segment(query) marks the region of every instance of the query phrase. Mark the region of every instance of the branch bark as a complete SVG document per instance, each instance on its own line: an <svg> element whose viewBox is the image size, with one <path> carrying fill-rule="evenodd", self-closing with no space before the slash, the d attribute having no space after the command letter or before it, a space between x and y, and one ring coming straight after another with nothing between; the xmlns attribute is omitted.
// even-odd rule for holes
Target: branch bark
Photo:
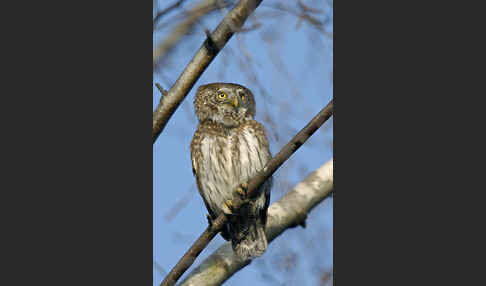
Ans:
<svg viewBox="0 0 486 286"><path fill-rule="evenodd" d="M258 195L258 188L298 149L304 144L307 140L333 113L333 99L296 135L295 137L280 150L280 152L272 158L261 172L251 179L248 183L247 196L252 197ZM207 228L184 255L165 278L161 284L163 286L174 285L183 273L189 268L200 253L217 234L227 222L226 216L221 213L212 223L212 225ZM232 202L233 208L237 211L241 206L243 202L240 198L236 197Z"/></svg>
<svg viewBox="0 0 486 286"><path fill-rule="evenodd" d="M260 4L262 0L240 0L224 18L211 35L211 37L206 39L205 41L169 91L167 95L163 97L153 114L153 143L154 143L166 125L172 115L198 79L216 56L229 40L235 32L241 28L248 17L256 8Z"/></svg>
<svg viewBox="0 0 486 286"><path fill-rule="evenodd" d="M266 228L266 235L269 243L286 230L295 226L302 224L302 219L318 204L330 195L333 190L333 158L309 175L299 183L280 200L274 203L269 207L268 214L268 220ZM202 285L213 286L220 285L242 268L249 264L249 261L241 261L234 253L229 241L217 249L196 268L195 268L179 286L187 286Z"/></svg>

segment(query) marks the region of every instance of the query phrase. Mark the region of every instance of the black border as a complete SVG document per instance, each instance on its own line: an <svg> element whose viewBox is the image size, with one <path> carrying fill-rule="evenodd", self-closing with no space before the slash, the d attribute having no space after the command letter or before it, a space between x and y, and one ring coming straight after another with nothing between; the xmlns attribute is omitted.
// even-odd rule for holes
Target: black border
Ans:
<svg viewBox="0 0 486 286"><path fill-rule="evenodd" d="M477 262L472 262L470 256L482 257L484 236L477 231L484 225L483 200L478 197L478 188L484 189L481 174L484 163L484 125L484 105L476 101L479 91L484 95L484 80L479 78L484 65L484 44L478 42L481 28L479 7L469 8L465 2L460 5L419 1L411 2L362 1L350 3L336 2L334 20L334 85L335 107L334 130L335 188L334 211L334 260L336 285L370 284L375 285L457 284L462 285L485 280ZM472 278L475 273L482 275L477 279Z"/></svg>
<svg viewBox="0 0 486 286"><path fill-rule="evenodd" d="M151 138L152 90L152 2L84 1L80 3L18 3L22 7L3 9L15 19L4 26L8 30L2 38L7 73L2 84L12 89L4 92L2 137L5 171L2 177L3 244L6 249L2 254L9 264L3 274L22 284L68 284L151 285L152 281L152 142ZM336 2L334 12L334 92L335 98L334 133L335 186L334 205L334 268L338 285L379 284L440 284L439 280L462 285L483 264L470 262L468 255L482 257L484 236L477 232L483 229L483 200L476 197L483 191L482 173L484 158L484 104L473 102L484 94L482 73L484 48L480 8L466 9L466 4L380 1L360 1L351 3ZM479 66L479 72L470 66Z"/></svg>
<svg viewBox="0 0 486 286"><path fill-rule="evenodd" d="M10 277L8 284L89 285L151 285L153 277L152 230L153 212L151 115L152 111L152 1L83 1L56 3L20 3L19 14L15 14L14 7L2 9L4 13L13 15L12 20L3 23L10 32L2 40L4 46L14 46L3 55L13 61L3 81L5 85L12 85L12 90L2 93L9 102L1 104L4 110L13 112L2 120L9 128L3 128L2 138L6 155L1 157L6 171L2 176L2 214L9 224L2 224L2 235L6 251L1 251L7 266L2 273Z"/></svg>

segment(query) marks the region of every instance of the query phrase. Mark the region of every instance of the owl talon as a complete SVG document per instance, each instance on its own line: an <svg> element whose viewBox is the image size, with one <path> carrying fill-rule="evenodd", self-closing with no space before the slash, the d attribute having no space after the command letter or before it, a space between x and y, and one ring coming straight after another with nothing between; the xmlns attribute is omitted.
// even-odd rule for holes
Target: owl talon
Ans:
<svg viewBox="0 0 486 286"><path fill-rule="evenodd" d="M239 186L236 190L236 191L241 197L245 197L246 195L246 191L240 187Z"/></svg>
<svg viewBox="0 0 486 286"><path fill-rule="evenodd" d="M238 187L237 187L236 191L242 198L246 198L248 189L248 185L247 183L243 183Z"/></svg>
<svg viewBox="0 0 486 286"><path fill-rule="evenodd" d="M233 205L231 201L232 200L227 200L224 204L223 202L222 211L227 215L232 215L233 213L232 211Z"/></svg>

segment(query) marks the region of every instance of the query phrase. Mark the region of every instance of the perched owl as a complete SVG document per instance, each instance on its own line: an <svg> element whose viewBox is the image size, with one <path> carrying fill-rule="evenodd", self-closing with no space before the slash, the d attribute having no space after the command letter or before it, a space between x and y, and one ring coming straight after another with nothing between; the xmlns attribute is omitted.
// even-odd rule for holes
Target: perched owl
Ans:
<svg viewBox="0 0 486 286"><path fill-rule="evenodd" d="M191 156L193 169L199 192L209 212L208 218L210 222L223 212L228 215L228 223L221 233L226 240L231 240L233 249L238 256L245 260L262 255L268 246L264 230L266 224L272 178L268 179L262 186L260 195L247 201L238 211L232 209L230 201L236 196L245 196L244 185L255 175L262 170L271 157L268 141L265 134L264 127L254 119L255 111L255 100L250 90L238 84L224 83L213 83L198 87L194 102L195 112L199 120L199 124L191 143Z"/></svg>

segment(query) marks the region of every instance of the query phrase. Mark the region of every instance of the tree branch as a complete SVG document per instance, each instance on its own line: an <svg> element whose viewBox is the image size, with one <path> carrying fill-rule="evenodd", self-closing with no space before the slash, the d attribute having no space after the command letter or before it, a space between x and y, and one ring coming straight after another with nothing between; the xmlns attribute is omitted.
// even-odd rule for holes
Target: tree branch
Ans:
<svg viewBox="0 0 486 286"><path fill-rule="evenodd" d="M330 195L333 190L333 158L309 175L299 183L280 200L272 204L268 210L268 220L265 232L269 243L275 238L288 229L301 224L303 218L318 204ZM188 276L179 286L201 285L211 286L220 285L242 268L249 264L249 261L242 261L234 254L230 241L221 246L215 251L198 266Z"/></svg>
<svg viewBox="0 0 486 286"><path fill-rule="evenodd" d="M166 96L164 96L153 114L153 143L154 143L166 125L172 115L198 79L212 61L233 35L236 29L240 29L248 17L256 8L260 4L262 0L240 0L235 6L224 18L211 35L213 45L209 46L208 38L203 44L179 77Z"/></svg>
<svg viewBox="0 0 486 286"><path fill-rule="evenodd" d="M253 197L258 195L258 188L299 148L303 145L306 141L333 113L333 99L294 137L294 138L281 149L279 153L272 158L260 173L253 177L248 183L247 196ZM184 255L165 278L160 286L174 285L183 273L189 268L200 253L217 234L227 222L227 218L224 214L220 214L207 228ZM241 206L243 202L238 196L232 202L233 208L236 212Z"/></svg>

